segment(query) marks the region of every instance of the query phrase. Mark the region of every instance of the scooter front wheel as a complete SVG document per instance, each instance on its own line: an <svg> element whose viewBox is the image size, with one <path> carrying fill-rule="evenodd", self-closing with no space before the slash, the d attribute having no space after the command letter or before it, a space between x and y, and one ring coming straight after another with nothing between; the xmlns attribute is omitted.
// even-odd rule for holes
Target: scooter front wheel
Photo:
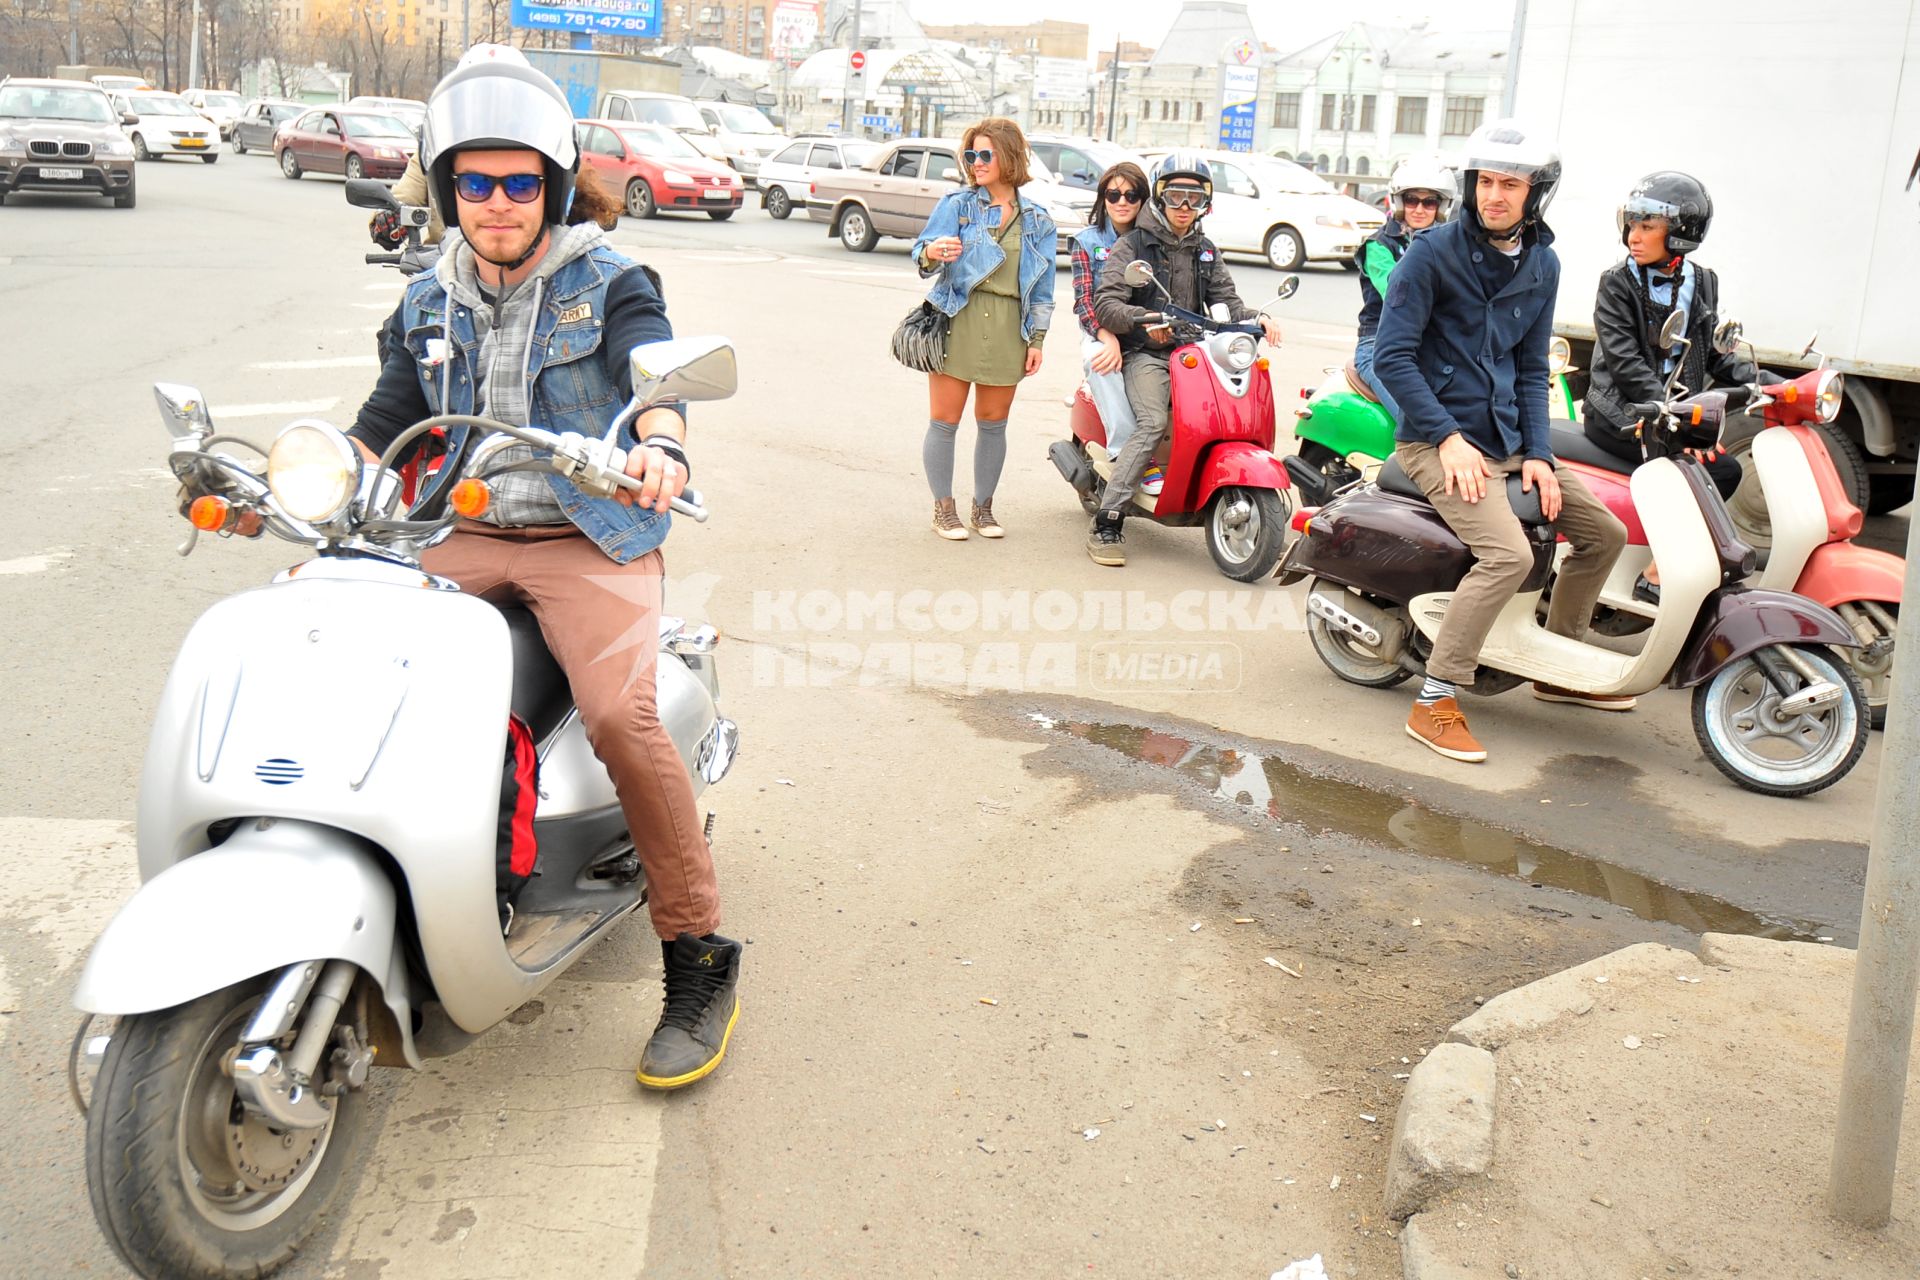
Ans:
<svg viewBox="0 0 1920 1280"><path fill-rule="evenodd" d="M264 1275L285 1264L320 1221L355 1158L365 1119L364 1099L352 1091L329 1099L332 1117L322 1129L277 1131L240 1103L226 1062L266 988L255 978L170 1009L122 1017L109 1043L86 1116L86 1171L94 1214L109 1244L134 1273L150 1280L217 1280Z"/></svg>
<svg viewBox="0 0 1920 1280"><path fill-rule="evenodd" d="M1822 682L1840 686L1839 699L1801 712L1785 709L1786 698L1753 654L1735 661L1693 691L1692 716L1697 741L1712 763L1741 787L1764 794L1785 797L1805 796L1833 785L1849 773L1866 750L1869 716L1865 691L1854 671L1823 646L1790 646ZM1773 650L1761 650L1773 656L1775 668L1796 692L1807 687L1807 680Z"/></svg>
<svg viewBox="0 0 1920 1280"><path fill-rule="evenodd" d="M1271 576L1282 554L1291 504L1287 494L1276 490L1231 486L1220 489L1212 499L1206 523L1207 548L1218 569L1231 579L1245 583Z"/></svg>

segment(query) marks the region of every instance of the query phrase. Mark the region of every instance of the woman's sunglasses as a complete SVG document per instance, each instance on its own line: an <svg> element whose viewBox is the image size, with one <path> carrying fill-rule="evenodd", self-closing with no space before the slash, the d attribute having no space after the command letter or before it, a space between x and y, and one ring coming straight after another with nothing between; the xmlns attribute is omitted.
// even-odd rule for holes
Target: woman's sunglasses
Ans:
<svg viewBox="0 0 1920 1280"><path fill-rule="evenodd" d="M963 159L967 165L984 164L992 163L995 154L991 148L982 148L977 150L971 149L963 151Z"/></svg>
<svg viewBox="0 0 1920 1280"><path fill-rule="evenodd" d="M1408 196L1402 201L1407 208L1425 208L1437 210L1441 205L1440 199L1435 196Z"/></svg>
<svg viewBox="0 0 1920 1280"><path fill-rule="evenodd" d="M520 204L530 203L540 196L544 183L544 175L523 173L500 176L475 173L459 173L454 175L455 190L459 198L467 202L480 203L489 200L496 188L503 189L510 200Z"/></svg>
<svg viewBox="0 0 1920 1280"><path fill-rule="evenodd" d="M1103 193L1105 201L1109 204L1141 204L1145 198L1142 193L1132 190L1109 189Z"/></svg>

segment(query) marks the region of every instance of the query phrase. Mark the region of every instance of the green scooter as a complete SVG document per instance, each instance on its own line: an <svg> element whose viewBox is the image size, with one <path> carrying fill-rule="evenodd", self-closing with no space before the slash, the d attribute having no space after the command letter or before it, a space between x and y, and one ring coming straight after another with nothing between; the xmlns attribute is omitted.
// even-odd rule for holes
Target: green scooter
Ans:
<svg viewBox="0 0 1920 1280"><path fill-rule="evenodd" d="M1301 388L1307 403L1294 411L1297 420L1293 433L1299 445L1297 453L1284 459L1287 470L1298 490L1302 506L1323 505L1336 494L1356 484L1370 481L1394 448L1394 423L1350 359L1345 366L1329 369L1325 381L1316 389ZM1550 346L1550 408L1555 418L1579 421L1566 375L1577 371L1571 364L1571 348L1566 339L1555 335Z"/></svg>

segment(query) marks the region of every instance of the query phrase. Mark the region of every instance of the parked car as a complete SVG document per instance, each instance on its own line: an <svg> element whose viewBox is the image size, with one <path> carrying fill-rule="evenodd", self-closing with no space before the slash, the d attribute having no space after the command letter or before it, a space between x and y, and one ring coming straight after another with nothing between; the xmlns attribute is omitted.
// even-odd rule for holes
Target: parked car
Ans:
<svg viewBox="0 0 1920 1280"><path fill-rule="evenodd" d="M1275 270L1292 271L1309 261L1336 262L1347 270L1357 270L1359 246L1386 221L1382 210L1348 196L1307 168L1286 159L1247 153L1199 151L1214 173L1214 200L1203 224L1208 235L1223 252L1263 256ZM1163 147L1144 152L1149 165L1167 152Z"/></svg>
<svg viewBox="0 0 1920 1280"><path fill-rule="evenodd" d="M222 141L230 138L234 123L245 108L245 99L237 93L212 89L189 89L180 95L191 107L217 125Z"/></svg>
<svg viewBox="0 0 1920 1280"><path fill-rule="evenodd" d="M811 185L820 175L838 170L858 168L878 152L881 144L831 135L818 135L797 139L764 161L757 176L762 205L774 219L786 219L795 208L805 210Z"/></svg>
<svg viewBox="0 0 1920 1280"><path fill-rule="evenodd" d="M210 120L202 116L177 95L155 91L117 93L110 95L122 117L126 135L132 143L136 158L145 161L175 154L196 156L209 164L217 162L218 127Z"/></svg>
<svg viewBox="0 0 1920 1280"><path fill-rule="evenodd" d="M1056 135L1029 135L1029 146L1032 153L1042 161L1062 185L1095 192L1101 174L1113 165L1127 160L1146 167L1139 156L1114 143L1093 138Z"/></svg>
<svg viewBox="0 0 1920 1280"><path fill-rule="evenodd" d="M708 125L691 99L675 94L623 89L609 91L602 95L597 118L605 121L660 125L681 134L703 155L710 159L727 163L725 148L710 134Z"/></svg>
<svg viewBox="0 0 1920 1280"><path fill-rule="evenodd" d="M962 144L957 140L916 138L890 142L859 168L827 172L812 182L807 206L810 219L828 223L829 234L838 236L845 247L858 252L871 251L883 236L910 238L917 236L941 196L964 181L961 158ZM1067 252L1073 235L1086 226L1093 202L1090 193L1060 184L1039 157L1029 155L1030 181L1022 193L1046 206L1056 224L1059 253Z"/></svg>
<svg viewBox="0 0 1920 1280"><path fill-rule="evenodd" d="M663 126L604 119L579 121L582 161L593 168L610 191L620 193L628 214L648 219L663 211L702 212L715 221L724 221L741 207L744 189L740 176L725 164L703 156L683 135Z"/></svg>
<svg viewBox="0 0 1920 1280"><path fill-rule="evenodd" d="M425 119L427 107L423 101L404 98L381 97L361 95L350 99L345 105L348 109L389 116L407 126L409 132L417 134Z"/></svg>
<svg viewBox="0 0 1920 1280"><path fill-rule="evenodd" d="M133 208L136 196L133 148L121 131L120 123L107 94L87 81L9 78L0 81L0 204L12 193L28 190L91 195L113 199L117 208Z"/></svg>
<svg viewBox="0 0 1920 1280"><path fill-rule="evenodd" d="M249 150L270 153L273 149L275 136L283 125L311 109L307 104L283 100L257 99L248 103L236 121L231 135L230 146L235 154L246 154Z"/></svg>
<svg viewBox="0 0 1920 1280"><path fill-rule="evenodd" d="M702 102L695 105L710 135L720 146L728 162L743 175L749 185L753 185L766 158L790 141L762 112L751 106L718 102Z"/></svg>
<svg viewBox="0 0 1920 1280"><path fill-rule="evenodd" d="M298 180L304 172L340 173L349 178L399 179L418 141L402 122L388 115L342 108L314 109L279 128L273 142L275 156L285 177Z"/></svg>

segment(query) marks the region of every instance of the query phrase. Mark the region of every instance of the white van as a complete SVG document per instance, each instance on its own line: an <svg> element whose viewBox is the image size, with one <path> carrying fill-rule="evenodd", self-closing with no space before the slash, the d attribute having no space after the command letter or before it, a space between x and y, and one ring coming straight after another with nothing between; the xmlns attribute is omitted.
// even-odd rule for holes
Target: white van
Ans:
<svg viewBox="0 0 1920 1280"><path fill-rule="evenodd" d="M732 164L722 145L710 133L709 127L692 100L680 95L638 90L609 90L602 95L597 113L599 119L661 125L682 134L697 149L708 158Z"/></svg>
<svg viewBox="0 0 1920 1280"><path fill-rule="evenodd" d="M749 186L754 185L761 166L768 157L791 141L762 112L751 106L720 102L699 102L696 106L710 133L724 151L730 164L739 171Z"/></svg>

